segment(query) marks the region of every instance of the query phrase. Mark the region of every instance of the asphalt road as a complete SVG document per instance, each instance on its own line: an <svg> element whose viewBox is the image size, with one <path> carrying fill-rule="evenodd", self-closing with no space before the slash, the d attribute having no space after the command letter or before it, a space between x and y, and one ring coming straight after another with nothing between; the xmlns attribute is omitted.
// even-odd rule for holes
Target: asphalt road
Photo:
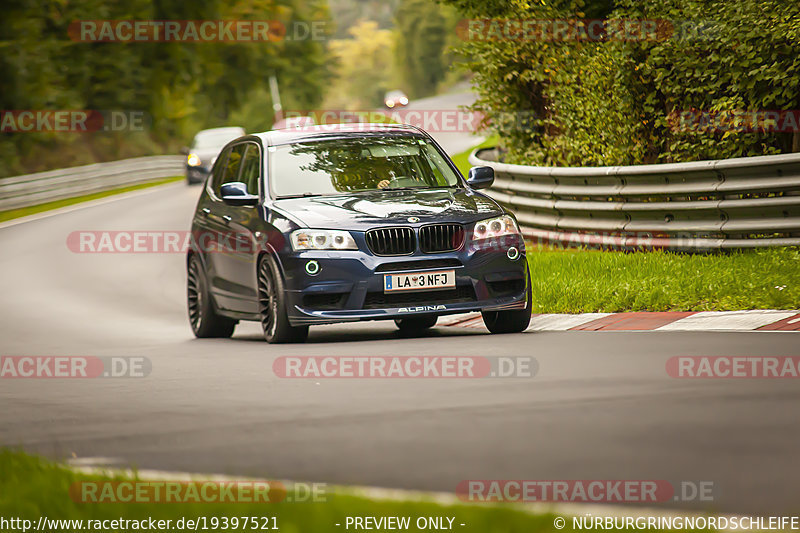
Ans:
<svg viewBox="0 0 800 533"><path fill-rule="evenodd" d="M674 355L800 355L799 337L789 333L581 332L539 333L493 336L473 330L437 327L424 338L400 339L392 322L313 327L307 345L268 346L256 324L241 324L232 340L195 340L186 320L184 257L179 254L78 254L66 248L67 234L77 230L187 230L198 189L178 184L0 229L0 355L119 355L148 357L153 365L151 376L139 379L54 380L0 379L0 443L58 457L104 457L145 468L231 474L452 492L461 479L654 479L714 482L714 502L672 502L670 506L748 513L786 513L798 510L800 392L797 380L689 381L667 377L666 360ZM453 380L296 380L276 378L271 368L276 356L287 355L534 355L540 364L536 378Z"/></svg>

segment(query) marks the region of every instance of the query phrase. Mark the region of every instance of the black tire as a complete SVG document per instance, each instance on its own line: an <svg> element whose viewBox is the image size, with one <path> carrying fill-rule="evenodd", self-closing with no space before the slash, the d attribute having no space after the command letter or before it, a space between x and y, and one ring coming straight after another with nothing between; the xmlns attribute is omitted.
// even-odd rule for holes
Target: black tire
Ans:
<svg viewBox="0 0 800 533"><path fill-rule="evenodd" d="M187 269L187 308L191 327L194 334L197 338L226 338L231 337L238 322L239 321L219 315L216 311L208 289L208 284L202 263L195 253L190 258Z"/></svg>
<svg viewBox="0 0 800 533"><path fill-rule="evenodd" d="M428 329L434 327L439 317L435 315L426 315L422 316L400 319L396 319L395 323L402 334L409 334L407 335L419 334Z"/></svg>
<svg viewBox="0 0 800 533"><path fill-rule="evenodd" d="M529 273L526 268L527 286L526 284L527 301L525 309L518 309L503 311L483 311L481 312L485 326L492 334L513 333L517 333L526 330L529 325L532 311L532 293Z"/></svg>
<svg viewBox="0 0 800 533"><path fill-rule="evenodd" d="M303 342L307 339L309 326L292 326L289 321L286 307L285 290L285 285L275 262L269 255L263 255L259 262L258 269L258 307L265 339L270 343L298 343Z"/></svg>

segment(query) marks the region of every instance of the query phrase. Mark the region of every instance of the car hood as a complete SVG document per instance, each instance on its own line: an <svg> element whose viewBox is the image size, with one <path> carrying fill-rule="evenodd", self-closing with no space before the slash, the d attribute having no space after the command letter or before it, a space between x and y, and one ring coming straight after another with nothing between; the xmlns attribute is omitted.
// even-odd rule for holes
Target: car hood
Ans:
<svg viewBox="0 0 800 533"><path fill-rule="evenodd" d="M328 229L345 229L361 231L377 226L393 224L405 225L438 222L453 222L465 224L490 217L503 212L502 208L493 200L481 194L465 189L433 189L416 191L370 191L351 194L277 200L272 205L311 228ZM419 221L410 222L409 217L417 217Z"/></svg>

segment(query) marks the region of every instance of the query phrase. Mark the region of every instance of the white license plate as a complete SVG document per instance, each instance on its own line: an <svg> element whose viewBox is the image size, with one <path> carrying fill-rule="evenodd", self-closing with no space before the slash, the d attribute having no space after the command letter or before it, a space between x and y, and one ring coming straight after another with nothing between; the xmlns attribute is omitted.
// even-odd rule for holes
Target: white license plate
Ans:
<svg viewBox="0 0 800 533"><path fill-rule="evenodd" d="M398 274L388 274L384 275L384 293L391 292L409 290L426 290L455 287L455 270L447 270L445 271L417 272Z"/></svg>

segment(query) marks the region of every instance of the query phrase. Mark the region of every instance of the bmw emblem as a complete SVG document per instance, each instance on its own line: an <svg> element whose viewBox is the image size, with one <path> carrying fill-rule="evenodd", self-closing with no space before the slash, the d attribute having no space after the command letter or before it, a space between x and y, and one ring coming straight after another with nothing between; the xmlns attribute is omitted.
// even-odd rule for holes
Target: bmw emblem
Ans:
<svg viewBox="0 0 800 533"><path fill-rule="evenodd" d="M416 223L420 221L421 220L417 217L413 217L413 216L407 219L409 223Z"/></svg>

